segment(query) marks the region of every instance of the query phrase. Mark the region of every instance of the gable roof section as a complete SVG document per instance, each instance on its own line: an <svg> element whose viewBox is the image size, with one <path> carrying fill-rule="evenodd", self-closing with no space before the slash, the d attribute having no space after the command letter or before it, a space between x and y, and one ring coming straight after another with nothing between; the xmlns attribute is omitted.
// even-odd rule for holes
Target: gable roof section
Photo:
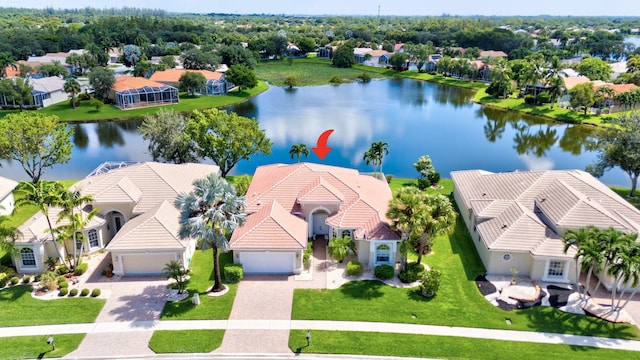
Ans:
<svg viewBox="0 0 640 360"><path fill-rule="evenodd" d="M332 185L328 182L324 180L322 176L318 176L316 180L309 183L309 185L298 194L297 200L301 202L342 202L344 199L344 195Z"/></svg>
<svg viewBox="0 0 640 360"><path fill-rule="evenodd" d="M18 182L11 179L0 176L0 200L3 199L11 193L12 193L15 188L17 187L18 183Z"/></svg>
<svg viewBox="0 0 640 360"><path fill-rule="evenodd" d="M35 91L41 91L47 93L51 93L57 91L63 91L65 82L65 80L59 77L45 77L41 78L30 78L28 81Z"/></svg>
<svg viewBox="0 0 640 360"><path fill-rule="evenodd" d="M221 72L215 72L207 70L195 70L173 69L169 69L162 71L157 71L148 79L155 82L168 83L178 83L180 78L184 73L189 72L194 72L202 74L206 80L220 80L223 75Z"/></svg>
<svg viewBox="0 0 640 360"><path fill-rule="evenodd" d="M124 250L147 250L151 249L156 250L185 249L187 241L180 239L179 234L180 225L179 222L180 213L169 201L164 200L145 213L126 222L106 247L107 251Z"/></svg>
<svg viewBox="0 0 640 360"><path fill-rule="evenodd" d="M20 235L17 241L21 243L30 242L35 242L48 241L52 239L47 220L42 211L40 211L20 225L18 228ZM60 218L59 214L63 209L59 207L54 207L49 209L49 217L54 228L69 224L68 219ZM105 222L104 218L98 214L91 219L85 228L88 229L103 225ZM89 209L82 209L84 219L86 219L89 212Z"/></svg>
<svg viewBox="0 0 640 360"><path fill-rule="evenodd" d="M291 214L286 210L275 200L261 206L257 212L250 214L245 224L234 231L231 241L231 246L234 250L251 249L303 249L307 247L307 224L303 219Z"/></svg>

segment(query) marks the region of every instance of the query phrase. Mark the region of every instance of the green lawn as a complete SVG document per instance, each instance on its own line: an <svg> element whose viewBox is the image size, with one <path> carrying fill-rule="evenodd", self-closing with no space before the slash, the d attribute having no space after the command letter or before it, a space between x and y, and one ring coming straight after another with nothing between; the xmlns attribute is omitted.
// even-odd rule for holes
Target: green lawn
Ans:
<svg viewBox="0 0 640 360"><path fill-rule="evenodd" d="M56 349L53 351L51 345L47 344L48 335L12 337L0 338L0 359L25 359L58 358L64 356L77 348L85 336L85 334L59 334L54 336L54 342Z"/></svg>
<svg viewBox="0 0 640 360"><path fill-rule="evenodd" d="M167 330L165 331L154 331L153 335L149 343L149 348L156 353L207 353L213 351L221 345L224 335L224 330L179 330L173 331Z"/></svg>
<svg viewBox="0 0 640 360"><path fill-rule="evenodd" d="M366 71L372 78L384 78L385 74L369 71L373 67L350 68L338 68L333 66L329 60L323 59L295 59L293 65L289 65L287 61L272 61L260 63L256 68L256 74L259 78L276 86L284 86L284 78L288 76L296 76L300 82L300 86L315 86L328 84L330 79L334 76L338 76L347 81L356 81L358 76Z"/></svg>
<svg viewBox="0 0 640 360"><path fill-rule="evenodd" d="M34 299L31 295L31 285L19 285L0 290L0 323L4 326L23 326L57 324L89 323L94 321L105 303L105 299L85 298L67 298L52 300L42 300Z"/></svg>
<svg viewBox="0 0 640 360"><path fill-rule="evenodd" d="M441 179L437 185L442 186L442 189L438 189L430 188L426 189L427 193L433 194L437 193L447 195L451 194L453 191L453 181L450 179ZM391 183L390 181L389 185L393 193L405 186L417 186L417 180L408 178L392 178Z"/></svg>
<svg viewBox="0 0 640 360"><path fill-rule="evenodd" d="M226 284L230 288L228 293L219 297L213 297L206 295L206 290L213 285L213 267L212 250L208 250L204 251L198 250L194 255L191 267L192 274L190 279L186 282L186 289L192 294L197 291L200 295L201 304L196 306L191 303L191 296L183 301L173 302L167 302L163 309L161 320L195 320L228 319L232 307L236 292L237 284ZM221 272L225 263L232 263L231 252L220 254L221 266Z"/></svg>
<svg viewBox="0 0 640 360"><path fill-rule="evenodd" d="M354 354L388 356L437 358L455 359L496 360L558 358L563 359L609 359L607 360L637 358L638 353L634 352L576 346L503 341L456 337L367 332L325 331L312 331L311 345L307 348L306 331L294 330L290 331L289 347L294 353Z"/></svg>
<svg viewBox="0 0 640 360"><path fill-rule="evenodd" d="M428 265L443 271L442 285L436 297L426 300L414 289L393 288L377 281L356 281L350 282L335 290L321 290L295 289L291 319L366 321L429 324L447 326L475 327L564 333L633 339L640 339L636 326L624 325L616 325L589 317L565 313L550 307L536 307L528 310L504 311L490 304L477 290L474 279L485 270L462 220L458 218L454 233L449 236L442 236L435 239L433 253L423 258ZM510 319L513 324L507 325L505 319Z"/></svg>
<svg viewBox="0 0 640 360"><path fill-rule="evenodd" d="M260 81L257 87L239 92L232 92L228 94L219 96L207 96L189 97L184 93L180 93L180 103L173 105L159 106L126 110L122 110L112 105L105 105L98 111L93 107L89 106L89 101L82 101L76 109L71 108L67 100L39 110L42 113L55 115L64 121L87 121L128 119L134 117L142 117L143 115L156 113L160 108L167 109L172 109L179 112L187 112L192 110L226 106L242 102L268 89L268 85ZM8 112L4 111L0 111L0 118Z"/></svg>

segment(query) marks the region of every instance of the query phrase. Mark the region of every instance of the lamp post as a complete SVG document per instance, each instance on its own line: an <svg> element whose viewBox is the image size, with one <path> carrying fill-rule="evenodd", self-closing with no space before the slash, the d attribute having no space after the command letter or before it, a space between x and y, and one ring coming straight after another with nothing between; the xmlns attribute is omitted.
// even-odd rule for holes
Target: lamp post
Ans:
<svg viewBox="0 0 640 360"><path fill-rule="evenodd" d="M51 336L53 335L49 336L47 340L47 344L50 344L52 347L52 351L56 350L55 349L55 345L53 336Z"/></svg>
<svg viewBox="0 0 640 360"><path fill-rule="evenodd" d="M310 330L309 329L306 333L307 347L310 346L310 342L311 336Z"/></svg>

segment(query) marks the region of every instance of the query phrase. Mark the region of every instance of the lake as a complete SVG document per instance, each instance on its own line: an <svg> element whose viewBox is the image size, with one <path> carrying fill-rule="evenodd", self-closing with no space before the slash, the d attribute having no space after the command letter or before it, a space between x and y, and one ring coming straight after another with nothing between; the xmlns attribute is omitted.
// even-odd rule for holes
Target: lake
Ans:
<svg viewBox="0 0 640 360"><path fill-rule="evenodd" d="M451 170L480 169L496 172L520 170L565 169L583 169L595 159L596 154L588 150L595 130L591 127L550 122L518 113L502 111L481 106L472 102L473 91L449 86L408 79L388 79L371 82L296 88L292 90L274 87L247 102L229 108L245 116L257 118L274 144L270 156L255 156L249 161L241 161L230 174L252 174L257 166L276 162L289 163L294 162L287 153L293 143L305 142L309 148L315 146L318 136L327 129L335 129L327 144L333 149L322 162L312 152L308 161L355 168L364 172L373 171L361 158L372 142L380 140L388 142L390 151L383 164L384 172L399 177L416 177L417 173L412 165L421 155L430 155L436 169L446 178ZM104 161L150 161L147 151L147 143L137 134L137 122L74 124L76 132L72 159L66 164L56 166L45 173L44 179L61 179L82 178ZM621 170L615 169L606 173L602 181L608 184L629 186L628 177ZM3 176L18 179L27 179L19 164L4 164L0 171Z"/></svg>

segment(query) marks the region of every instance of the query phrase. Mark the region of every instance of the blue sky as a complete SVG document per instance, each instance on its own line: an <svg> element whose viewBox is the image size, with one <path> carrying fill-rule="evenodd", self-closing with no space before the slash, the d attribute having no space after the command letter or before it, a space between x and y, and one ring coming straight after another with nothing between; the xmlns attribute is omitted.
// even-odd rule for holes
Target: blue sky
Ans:
<svg viewBox="0 0 640 360"><path fill-rule="evenodd" d="M135 1L127 0L31 0L25 3L32 8L52 7L57 8L81 8L89 6L98 8L132 6L143 8L158 8L173 12L223 13L246 14L250 13L283 14L319 14L342 15L377 15L379 3L381 15L403 15L436 16L446 13L453 15L513 15L610 16L640 16L640 0L583 0L579 1L553 0L519 1L515 0L450 0L446 1L426 0L383 1L361 0L238 0L139 0ZM23 3L12 0L0 0L0 6L23 6Z"/></svg>

